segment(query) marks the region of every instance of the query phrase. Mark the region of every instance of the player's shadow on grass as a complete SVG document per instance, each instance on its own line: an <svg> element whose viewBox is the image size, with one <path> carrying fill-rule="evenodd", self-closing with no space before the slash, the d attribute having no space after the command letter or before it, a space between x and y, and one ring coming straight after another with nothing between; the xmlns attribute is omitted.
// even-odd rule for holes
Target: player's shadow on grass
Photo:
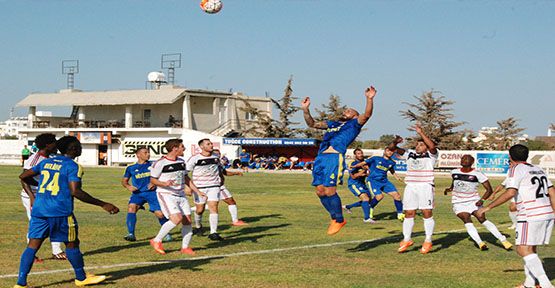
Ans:
<svg viewBox="0 0 555 288"><path fill-rule="evenodd" d="M433 247L431 251L428 253L435 253L440 251L441 250L446 249L464 240L469 238L468 234L465 232L452 232L444 234L444 236L438 239L433 239ZM418 250L421 247L417 247Z"/></svg>
<svg viewBox="0 0 555 288"><path fill-rule="evenodd" d="M164 261L158 264L154 264L147 266L138 266L126 269L108 272L102 274L107 276L107 279L103 282L94 286L114 285L116 281L132 276L137 276L166 271L171 269L180 268L185 270L198 271L203 270L199 266L207 264L213 260L221 259L224 257L217 256L200 259L189 259ZM36 287L46 287L74 283L74 278L40 286L33 286Z"/></svg>
<svg viewBox="0 0 555 288"><path fill-rule="evenodd" d="M482 232L484 233L479 233L480 236L482 240L488 243L488 246L494 245L502 249L504 249L503 245L501 244L497 238L487 231ZM502 234L508 239L512 238L511 237L510 235L503 233ZM471 241L472 241L470 238L468 239Z"/></svg>
<svg viewBox="0 0 555 288"><path fill-rule="evenodd" d="M546 274L550 280L555 278L555 258L544 258L543 260L543 264ZM541 259L541 254L540 257Z"/></svg>
<svg viewBox="0 0 555 288"><path fill-rule="evenodd" d="M251 224L257 222L266 218L274 218L283 219L282 215L280 214L269 214L267 215L262 215L242 218L241 220L247 223L247 224ZM228 230L232 228L232 226L228 224L223 224L225 225L219 225L218 228L219 231L224 231Z"/></svg>
<svg viewBox="0 0 555 288"><path fill-rule="evenodd" d="M90 251L87 251L83 253L86 256L91 256L89 255L108 253L116 252L122 250L135 248L150 245L149 242L149 238L138 240L134 242L125 242L124 244L120 245L116 245L102 248Z"/></svg>
<svg viewBox="0 0 555 288"><path fill-rule="evenodd" d="M388 213L382 213L375 215L374 214L374 219L377 220L397 220L397 213L395 212L390 212Z"/></svg>
<svg viewBox="0 0 555 288"><path fill-rule="evenodd" d="M385 244L385 245L399 242L402 238L402 236L397 235L364 242L357 245L356 247L347 249L346 251L349 252L360 252L372 249Z"/></svg>

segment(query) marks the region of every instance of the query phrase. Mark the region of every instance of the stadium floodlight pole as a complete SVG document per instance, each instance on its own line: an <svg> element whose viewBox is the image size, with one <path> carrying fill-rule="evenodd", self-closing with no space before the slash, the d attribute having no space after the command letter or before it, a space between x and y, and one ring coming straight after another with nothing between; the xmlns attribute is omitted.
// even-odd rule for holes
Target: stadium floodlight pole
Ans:
<svg viewBox="0 0 555 288"><path fill-rule="evenodd" d="M75 74L79 74L79 60L63 60L62 63L62 73L63 75L67 75L67 89L74 89L75 79L74 81Z"/></svg>
<svg viewBox="0 0 555 288"><path fill-rule="evenodd" d="M172 85L175 85L175 69L177 68L181 68L181 53L173 53L169 54L162 54L161 59L161 68L163 69L167 69L168 71L168 81L166 81Z"/></svg>

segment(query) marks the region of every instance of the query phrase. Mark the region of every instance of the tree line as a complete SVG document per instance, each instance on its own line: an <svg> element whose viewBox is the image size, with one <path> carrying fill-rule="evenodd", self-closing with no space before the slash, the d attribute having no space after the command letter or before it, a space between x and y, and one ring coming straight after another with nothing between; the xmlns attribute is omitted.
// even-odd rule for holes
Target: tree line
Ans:
<svg viewBox="0 0 555 288"><path fill-rule="evenodd" d="M483 131L481 135L469 129L461 129L466 122L456 121L453 107L454 101L450 100L439 91L433 89L418 96L413 96L413 102L403 102L406 108L399 112L401 117L412 123L420 123L425 133L438 144L438 149L449 150L505 150L517 143L527 144L531 150L555 150L554 146L539 140L519 140L520 133L526 129L519 126L518 119L511 117L497 121L497 126L487 131ZM271 100L279 114L278 118L274 119L265 111L260 110L250 105L247 101L243 101L245 106L242 110L254 116L255 122L251 127L243 132L243 136L248 135L256 137L281 138L292 138L297 137L321 139L324 131L310 128L294 127L300 123L291 120L300 107L294 105L299 98L293 96L293 91L292 87L293 77L289 77L282 98ZM339 96L331 94L327 103L315 109L315 121L337 120L347 107L342 104ZM388 145L396 136L391 134L381 135L378 140L355 140L350 148L381 149ZM416 135L407 138L406 144L415 139ZM551 129L555 131L555 124L551 124Z"/></svg>

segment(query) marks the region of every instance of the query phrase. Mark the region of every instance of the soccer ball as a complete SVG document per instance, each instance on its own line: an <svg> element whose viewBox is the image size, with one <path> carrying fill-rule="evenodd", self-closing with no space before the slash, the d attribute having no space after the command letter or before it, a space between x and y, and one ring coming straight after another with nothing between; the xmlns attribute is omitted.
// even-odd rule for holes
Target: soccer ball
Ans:
<svg viewBox="0 0 555 288"><path fill-rule="evenodd" d="M222 4L221 0L201 0L200 5L201 9L205 12L210 14L214 14L219 12L222 8L223 4Z"/></svg>

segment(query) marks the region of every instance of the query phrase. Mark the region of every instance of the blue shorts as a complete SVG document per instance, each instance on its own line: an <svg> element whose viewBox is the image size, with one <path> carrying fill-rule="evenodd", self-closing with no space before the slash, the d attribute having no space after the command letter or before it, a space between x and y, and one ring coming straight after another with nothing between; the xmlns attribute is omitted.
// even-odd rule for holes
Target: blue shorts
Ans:
<svg viewBox="0 0 555 288"><path fill-rule="evenodd" d="M313 177L312 186L317 186L322 185L325 187L335 187L342 184L343 174L345 167L345 163L344 158L342 154L334 153L327 153L323 154L319 154L316 158L313 169L312 174Z"/></svg>
<svg viewBox="0 0 555 288"><path fill-rule="evenodd" d="M370 180L367 181L369 188L370 192L375 196L376 195L382 194L382 192L389 193L393 192L397 192L397 191L396 187L388 180L384 181Z"/></svg>
<svg viewBox="0 0 555 288"><path fill-rule="evenodd" d="M143 206L147 202L149 206L149 211L153 212L156 211L161 211L161 208L157 198L156 192L152 191L147 191L149 192L143 192L133 193L130 198L129 203L130 204L134 204L139 206Z"/></svg>
<svg viewBox="0 0 555 288"><path fill-rule="evenodd" d="M69 216L55 217L38 217L32 216L29 224L28 237L30 239L44 239L49 237L51 242L73 242L78 240L78 224L73 214Z"/></svg>
<svg viewBox="0 0 555 288"><path fill-rule="evenodd" d="M348 186L349 190L357 197L364 193L369 195L370 197L370 192L368 188L365 184L359 183L349 183Z"/></svg>

